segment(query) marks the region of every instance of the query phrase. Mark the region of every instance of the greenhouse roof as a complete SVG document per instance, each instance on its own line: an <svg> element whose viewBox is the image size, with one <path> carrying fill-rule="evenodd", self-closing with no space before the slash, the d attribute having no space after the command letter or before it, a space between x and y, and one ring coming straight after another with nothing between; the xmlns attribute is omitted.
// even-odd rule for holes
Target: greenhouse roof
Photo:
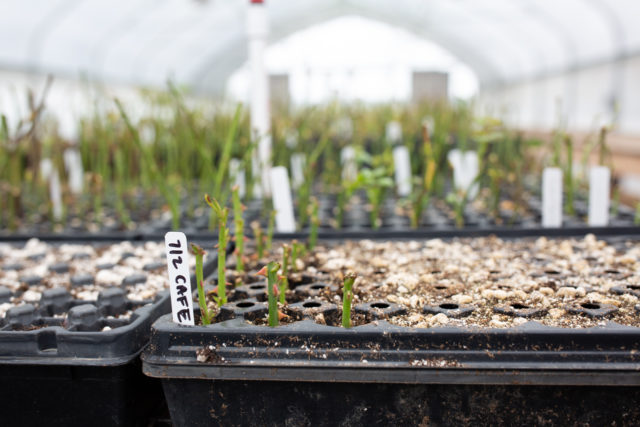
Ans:
<svg viewBox="0 0 640 427"><path fill-rule="evenodd" d="M96 80L161 86L170 77L199 91L212 93L222 91L228 76L246 61L246 36L245 25L248 0L113 0L109 1L53 0L31 0L26 2L8 1L0 2L0 68L24 71L49 72L76 77L81 74ZM271 26L270 42L275 42L301 29L344 15L359 15L403 28L439 44L468 64L476 73L482 86L496 85L570 71L587 66L620 60L640 53L640 27L636 24L640 11L640 2L636 0L393 0L308 0L302 1L266 0Z"/></svg>

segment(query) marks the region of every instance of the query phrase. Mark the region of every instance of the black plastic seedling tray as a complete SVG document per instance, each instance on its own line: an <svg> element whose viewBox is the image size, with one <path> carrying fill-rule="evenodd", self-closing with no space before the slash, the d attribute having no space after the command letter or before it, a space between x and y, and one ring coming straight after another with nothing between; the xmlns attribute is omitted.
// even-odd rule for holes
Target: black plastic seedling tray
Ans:
<svg viewBox="0 0 640 427"><path fill-rule="evenodd" d="M215 423L227 425L417 425L426 420L437 425L480 424L595 424L616 422L623 425L640 418L640 409L637 405L640 394L640 329L614 326L580 330L548 328L531 323L509 330L484 330L472 331L450 328L415 330L393 326L384 321L347 330L303 321L273 329L263 326L251 326L237 319L206 327L184 328L175 325L166 315L155 322L151 348L143 357L143 370L148 375L162 380L174 425L205 425ZM197 361L198 354L205 357L206 361Z"/></svg>
<svg viewBox="0 0 640 427"><path fill-rule="evenodd" d="M55 288L44 292L40 302L10 310L5 319L0 320L0 399L5 410L0 411L0 425L147 425L150 418L167 410L159 381L142 375L139 354L149 341L151 324L160 316L171 311L168 291L160 292L154 301L129 301L118 286L101 291L97 301L76 301L62 288ZM204 264L205 275L211 274L216 269L216 259ZM111 317L126 310L134 310L128 320ZM103 245L109 242L93 240L94 244ZM111 330L103 330L107 325Z"/></svg>
<svg viewBox="0 0 640 427"><path fill-rule="evenodd" d="M207 326L183 327L173 324L170 316L163 316L154 323L150 345L142 357L144 374L161 379L174 425L435 425L635 425L640 415L640 329L608 322L604 326L580 329L548 327L534 321L510 328L467 328L446 326L424 329L395 326L385 320L375 320L380 313L371 306L355 307L355 311L370 317L369 323L349 329L318 324L312 319L320 312L328 322L336 308L331 304L309 300L288 306L299 311L299 320L276 328L247 324L245 320L264 316L266 305L258 295L246 295L244 300L229 303L225 317L230 320ZM383 310L399 309L390 303Z"/></svg>

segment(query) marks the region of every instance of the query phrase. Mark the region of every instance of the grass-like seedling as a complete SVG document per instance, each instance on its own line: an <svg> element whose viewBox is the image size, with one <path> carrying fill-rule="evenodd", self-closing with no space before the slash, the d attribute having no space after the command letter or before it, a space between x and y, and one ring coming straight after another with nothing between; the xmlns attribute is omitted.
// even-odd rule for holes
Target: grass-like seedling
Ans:
<svg viewBox="0 0 640 427"><path fill-rule="evenodd" d="M353 285L357 276L353 273L349 273L344 277L343 284L343 300L342 323L343 328L351 328L351 308L353 297Z"/></svg>
<svg viewBox="0 0 640 427"><path fill-rule="evenodd" d="M314 174L317 168L317 164L320 156L328 145L329 139L324 133L318 144L314 148L307 159L307 163L304 169L304 180L298 191L299 220L299 227L305 227L309 215L313 212L308 212L306 208L310 201L312 189L315 178Z"/></svg>
<svg viewBox="0 0 640 427"><path fill-rule="evenodd" d="M370 219L372 228L377 230L380 226L380 210L386 194L387 190L393 187L393 181L387 169L383 167L379 167L374 169L363 169L360 174L362 185L366 192L369 201L371 205Z"/></svg>
<svg viewBox="0 0 640 427"><path fill-rule="evenodd" d="M269 326L274 327L279 325L279 315L277 301L279 291L278 284L279 280L278 273L280 269L280 264L276 262L271 261L256 274L268 277L267 278L268 298L268 322Z"/></svg>
<svg viewBox="0 0 640 427"><path fill-rule="evenodd" d="M306 250L305 245L295 239L292 240L291 263L291 268L294 272L298 271L297 265L297 261L299 257L304 255Z"/></svg>
<svg viewBox="0 0 640 427"><path fill-rule="evenodd" d="M264 255L265 245L265 238L261 227L259 221L254 221L250 224L253 231L255 240L256 248L258 259L262 259Z"/></svg>
<svg viewBox="0 0 640 427"><path fill-rule="evenodd" d="M570 215L575 215L574 201L575 191L575 180L573 174L573 143L571 137L567 134L564 138L564 144L566 152L566 160L565 169L563 174L565 181L564 186L565 184L566 200L565 211Z"/></svg>
<svg viewBox="0 0 640 427"><path fill-rule="evenodd" d="M346 206L349 202L354 193L359 189L362 184L360 177L362 175L358 175L358 178L352 181L345 180L341 183L339 191L337 198L337 210L336 214L335 223L336 228L341 228L342 226Z"/></svg>
<svg viewBox="0 0 640 427"><path fill-rule="evenodd" d="M423 148L424 152L425 170L423 179L418 178L414 184L414 189L410 195L409 200L411 207L411 211L410 220L412 229L418 227L424 210L429 201L434 185L434 181L436 177L438 168L438 162L435 154L427 125L423 124L422 128Z"/></svg>
<svg viewBox="0 0 640 427"><path fill-rule="evenodd" d="M291 246L284 244L283 247L283 253L282 270L281 268L282 276L279 286L280 291L279 293L280 303L284 304L286 302L285 297L286 297L285 293L288 288L288 282L289 268L291 261Z"/></svg>
<svg viewBox="0 0 640 427"><path fill-rule="evenodd" d="M636 225L640 225L640 203L639 201L636 205L634 219L634 224Z"/></svg>
<svg viewBox="0 0 640 427"><path fill-rule="evenodd" d="M236 256L236 270L239 272L244 272L244 221L242 214L245 209L241 202L239 194L239 188L236 185L232 190L233 210L235 229L235 240L236 246L235 250Z"/></svg>
<svg viewBox="0 0 640 427"><path fill-rule="evenodd" d="M270 213L269 218L266 239L265 246L266 250L271 250L272 246L273 237L275 226L275 220L276 212L277 211L273 210Z"/></svg>
<svg viewBox="0 0 640 427"><path fill-rule="evenodd" d="M226 304L227 300L226 293L226 277L225 273L226 255L226 249L230 239L227 224L228 215L229 211L227 207L222 207L215 198L211 198L208 194L205 197L205 201L210 207L216 211L216 216L218 223L218 264L217 268L218 272L217 297L216 303L220 306Z"/></svg>
<svg viewBox="0 0 640 427"><path fill-rule="evenodd" d="M308 242L308 247L310 251L314 249L317 243L318 233L320 223L319 216L319 211L318 200L314 197L313 197L309 208L310 212L310 230Z"/></svg>
<svg viewBox="0 0 640 427"><path fill-rule="evenodd" d="M203 259L206 252L199 246L191 243L191 249L192 253L195 257L195 265L196 281L199 305L201 313L202 322L205 326L211 323L210 313L207 306L206 297L204 290L203 273Z"/></svg>
<svg viewBox="0 0 640 427"><path fill-rule="evenodd" d="M220 198L222 195L223 181L228 168L229 162L231 158L233 144L235 140L241 113L243 107L239 104L236 109L233 119L223 146L220 160L218 163L219 167L215 179L215 187L216 193ZM216 219L214 215L218 213L215 210L211 212L209 227L213 230Z"/></svg>

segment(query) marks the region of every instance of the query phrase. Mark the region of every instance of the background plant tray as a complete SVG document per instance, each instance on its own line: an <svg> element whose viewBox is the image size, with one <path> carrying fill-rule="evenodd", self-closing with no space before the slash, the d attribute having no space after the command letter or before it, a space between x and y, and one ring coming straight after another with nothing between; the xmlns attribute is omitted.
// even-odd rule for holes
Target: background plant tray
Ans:
<svg viewBox="0 0 640 427"><path fill-rule="evenodd" d="M32 330L12 330L6 325L0 332L0 398L6 407L14 410L0 412L0 425L58 425L62 426L75 425L109 426L148 425L159 416L163 417L167 410L160 382L142 374L139 354L149 341L151 324L161 315L171 311L168 291L163 291L154 301L136 308L127 323L107 331L86 331L66 329L62 326L47 326ZM217 260L215 256L204 265L205 278L217 268ZM112 239L98 240L93 239L92 243L99 245L111 243ZM83 240L75 240L68 235L66 242ZM190 279L195 283L195 276Z"/></svg>
<svg viewBox="0 0 640 427"><path fill-rule="evenodd" d="M78 319L76 326L64 325L64 318L54 318L46 311L50 308L41 303L34 303L36 310L36 320L27 321L17 327L10 325L9 319L0 319L0 364L51 364L97 366L106 366L123 364L136 357L149 340L150 326L158 317L171 311L168 290L162 292L152 301L125 301L128 308L134 311L128 319L106 321L105 317L109 314L109 307L98 308L99 328L83 325L82 319ZM63 308L63 314L79 305L100 306L99 301L80 301L69 299ZM217 267L217 258L215 257L204 264L205 277L211 274ZM108 245L111 241L94 240L90 244L98 246ZM22 270L20 274L29 276L29 271ZM111 330L101 330L103 326L110 326ZM192 275L192 283L196 282Z"/></svg>

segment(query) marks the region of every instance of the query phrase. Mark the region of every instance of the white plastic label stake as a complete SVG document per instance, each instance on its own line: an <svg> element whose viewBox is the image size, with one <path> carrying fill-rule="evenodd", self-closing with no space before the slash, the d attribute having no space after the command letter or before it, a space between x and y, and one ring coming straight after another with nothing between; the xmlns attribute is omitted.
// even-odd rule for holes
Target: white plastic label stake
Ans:
<svg viewBox="0 0 640 427"><path fill-rule="evenodd" d="M59 176L58 171L54 168L51 173L49 180L49 185L50 197L52 204L53 213L53 217L58 220L62 219L63 213L62 194Z"/></svg>
<svg viewBox="0 0 640 427"><path fill-rule="evenodd" d="M295 149L298 143L298 138L299 134L297 130L293 129L290 129L286 134L285 139L285 143L287 147L291 149Z"/></svg>
<svg viewBox="0 0 640 427"><path fill-rule="evenodd" d="M270 169L270 176L272 192L273 206L276 212L275 223L276 221L276 228L278 232L295 232L295 222L293 208L289 178L285 167L279 166Z"/></svg>
<svg viewBox="0 0 640 427"><path fill-rule="evenodd" d="M71 191L75 194L81 194L83 190L83 185L84 175L82 161L79 151L73 148L69 148L63 153L65 166L69 176L69 186Z"/></svg>
<svg viewBox="0 0 640 427"><path fill-rule="evenodd" d="M304 175L305 155L302 153L293 153L290 162L291 162L292 184L294 189L298 189L304 182Z"/></svg>
<svg viewBox="0 0 640 427"><path fill-rule="evenodd" d="M475 151L469 151L463 152L457 148L449 152L448 159L453 169L453 173L454 187L458 190L463 190L468 192L468 196L470 200L474 199L477 195L478 189L477 185L472 185L478 174L478 169L479 167L477 155Z"/></svg>
<svg viewBox="0 0 640 427"><path fill-rule="evenodd" d="M41 160L40 165L40 173L43 181L48 181L49 187L49 195L52 205L52 210L54 219L59 220L62 218L63 213L62 196L60 182L57 170L55 169L51 159L46 158Z"/></svg>
<svg viewBox="0 0 640 427"><path fill-rule="evenodd" d="M546 228L558 228L562 226L562 216L563 214L562 199L563 186L561 169L548 167L544 169L542 179L542 226Z"/></svg>
<svg viewBox="0 0 640 427"><path fill-rule="evenodd" d="M410 195L412 187L411 176L412 178L409 152L406 146L398 146L393 149L394 168L395 170L395 177L398 196L405 197Z"/></svg>
<svg viewBox="0 0 640 427"><path fill-rule="evenodd" d="M234 186L238 186L238 190L240 198L244 198L246 191L246 186L244 170L241 169L241 160L233 158L229 162L229 172L230 180Z"/></svg>
<svg viewBox="0 0 640 427"><path fill-rule="evenodd" d="M396 121L392 121L387 123L386 128L386 139L389 144L394 144L402 142L402 128L400 123Z"/></svg>
<svg viewBox="0 0 640 427"><path fill-rule="evenodd" d="M609 222L610 198L610 183L611 175L609 167L600 166L590 167L589 176L589 191L588 222L589 226L607 226Z"/></svg>
<svg viewBox="0 0 640 427"><path fill-rule="evenodd" d="M181 232L169 232L165 234L165 248L167 259L167 263L169 278L173 322L183 325L194 325L193 301L188 263L188 253L187 240L185 234Z"/></svg>
<svg viewBox="0 0 640 427"><path fill-rule="evenodd" d="M334 131L337 137L342 140L346 141L350 141L353 136L353 122L351 118L347 116L343 116L334 123Z"/></svg>
<svg viewBox="0 0 640 427"><path fill-rule="evenodd" d="M351 146L347 146L342 149L341 153L342 175L342 179L348 181L354 181L357 176L357 168L355 160L355 149Z"/></svg>
<svg viewBox="0 0 640 427"><path fill-rule="evenodd" d="M435 123L434 119L430 116L425 116L427 117L423 118L422 125L426 126L430 139L433 135L435 130Z"/></svg>
<svg viewBox="0 0 640 427"><path fill-rule="evenodd" d="M40 174L43 181L44 181L48 180L53 168L53 164L51 160L47 158L45 158L40 161Z"/></svg>

